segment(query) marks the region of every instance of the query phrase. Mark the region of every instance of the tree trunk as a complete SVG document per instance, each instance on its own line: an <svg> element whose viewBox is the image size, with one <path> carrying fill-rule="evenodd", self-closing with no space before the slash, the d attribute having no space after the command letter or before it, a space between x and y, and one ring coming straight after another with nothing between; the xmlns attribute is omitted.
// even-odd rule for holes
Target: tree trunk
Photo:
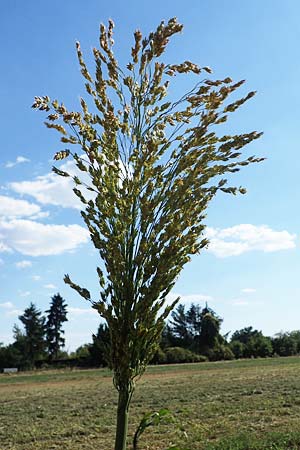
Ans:
<svg viewBox="0 0 300 450"><path fill-rule="evenodd" d="M115 441L115 450L126 450L127 433L128 427L128 413L131 396L130 390L128 385L128 387L123 389L119 391L117 418L116 436Z"/></svg>

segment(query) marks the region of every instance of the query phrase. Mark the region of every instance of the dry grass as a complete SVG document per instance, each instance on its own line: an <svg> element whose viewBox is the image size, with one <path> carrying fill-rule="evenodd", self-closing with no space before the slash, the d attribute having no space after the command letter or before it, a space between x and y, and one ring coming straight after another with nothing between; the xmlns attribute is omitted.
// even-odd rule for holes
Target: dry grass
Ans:
<svg viewBox="0 0 300 450"><path fill-rule="evenodd" d="M155 367L150 368L138 384L131 408L130 435L131 437L143 413L164 408L169 408L174 417L174 422L161 425L146 432L141 441L141 449L165 450L172 444L180 445L183 449L196 450L211 448L226 449L267 448L280 450L300 448L297 432L300 422L300 358L282 358L277 359ZM110 375L107 370L56 371L26 374L0 376L0 450L50 450L54 449L69 450L109 450L113 448L117 396L112 386ZM252 448L248 442L250 437L251 442L261 442Z"/></svg>

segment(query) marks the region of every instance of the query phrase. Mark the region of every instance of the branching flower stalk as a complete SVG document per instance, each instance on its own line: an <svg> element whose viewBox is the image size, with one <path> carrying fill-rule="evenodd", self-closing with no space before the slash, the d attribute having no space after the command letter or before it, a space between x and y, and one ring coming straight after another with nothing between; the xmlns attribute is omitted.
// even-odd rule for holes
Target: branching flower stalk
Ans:
<svg viewBox="0 0 300 450"><path fill-rule="evenodd" d="M108 325L111 339L110 362L114 377L114 384L119 393L119 401L115 450L126 450L128 410L136 379L142 375L157 347L165 320L177 301L166 307L166 299L183 267L193 255L198 253L209 243L204 235L205 226L204 222L207 206L218 191L232 194L245 193L245 188L228 186L225 174L237 172L241 167L263 160L253 156L243 157L240 149L262 135L256 131L243 134L217 136L216 126L223 124L229 115L254 96L255 91L231 103L228 99L245 81L233 82L229 77L222 80L207 79L212 70L208 67L201 67L189 61L177 64L166 64L160 59L171 37L184 27L174 18L165 23L161 22L156 31L143 38L140 31L134 32L134 44L131 50L131 59L126 68L120 68L113 52L113 22L109 21L108 28L101 24L99 48L94 48L95 76L91 75L85 63L79 43L76 44L78 58L89 100L80 99L81 111L69 111L64 104L45 96L35 98L33 108L48 112L46 126L57 130L61 135L61 143L69 145L54 155L56 162L71 157L78 168L78 175L71 174L57 167L52 168L55 173L64 177L72 177L75 185L73 191L82 203L82 216L88 228L92 241L106 269L97 268L100 287L100 300L92 299L89 290L76 284L66 275L64 280L95 308ZM201 77L194 87L176 101L166 101L169 82L181 74Z"/></svg>

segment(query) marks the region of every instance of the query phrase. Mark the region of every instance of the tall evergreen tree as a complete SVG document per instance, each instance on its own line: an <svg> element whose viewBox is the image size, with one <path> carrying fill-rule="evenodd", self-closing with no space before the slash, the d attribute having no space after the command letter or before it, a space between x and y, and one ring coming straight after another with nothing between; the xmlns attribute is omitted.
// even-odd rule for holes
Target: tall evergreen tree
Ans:
<svg viewBox="0 0 300 450"><path fill-rule="evenodd" d="M177 340L176 344L182 347L187 348L191 345L193 338L192 334L190 332L188 324L188 319L187 314L185 310L185 305L179 304L176 308L171 315L172 319L170 323L173 334Z"/></svg>
<svg viewBox="0 0 300 450"><path fill-rule="evenodd" d="M200 353L199 350L199 337L201 330L203 312L201 309L200 305L196 305L192 303L189 309L186 314L188 328L189 330L189 334L190 334L192 338L192 342L190 346L190 349L195 352Z"/></svg>
<svg viewBox="0 0 300 450"><path fill-rule="evenodd" d="M46 329L47 345L48 350L50 359L57 359L59 351L65 344L65 340L63 336L64 332L62 329L62 324L67 321L67 305L64 300L58 292L57 294L53 296L51 300L50 309L46 311L47 315Z"/></svg>
<svg viewBox="0 0 300 450"><path fill-rule="evenodd" d="M190 308L186 312L184 304L179 304L176 309L172 313L172 318L169 329L171 332L175 340L175 345L189 349L198 353L203 353L209 349L213 349L217 343L223 343L224 340L220 334L220 329L222 320L207 304L202 310L200 305L191 304Z"/></svg>
<svg viewBox="0 0 300 450"><path fill-rule="evenodd" d="M109 330L106 324L100 323L97 333L92 335L93 341L89 348L91 363L97 366L105 366L109 365L110 345L110 337Z"/></svg>
<svg viewBox="0 0 300 450"><path fill-rule="evenodd" d="M44 356L46 345L45 334L46 330L45 323L45 317L43 317L41 311L37 309L36 304L30 303L29 307L25 309L24 313L19 316L19 320L23 323L24 327L24 347L28 364L28 365L33 366L35 361L39 359Z"/></svg>

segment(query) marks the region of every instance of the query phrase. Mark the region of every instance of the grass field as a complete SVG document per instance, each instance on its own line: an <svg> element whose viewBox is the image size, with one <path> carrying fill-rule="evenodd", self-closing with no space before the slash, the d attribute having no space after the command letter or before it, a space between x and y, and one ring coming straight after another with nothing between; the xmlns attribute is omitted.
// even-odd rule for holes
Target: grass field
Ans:
<svg viewBox="0 0 300 450"><path fill-rule="evenodd" d="M172 443L185 450L215 449L221 450L272 449L300 449L300 357L285 358L151 367L138 383L131 407L130 440L139 421L145 412L168 408L173 414L173 423L162 423L157 427L149 428L141 438L140 450L166 450ZM57 371L10 375L0 375L0 450L113 450L117 395L112 386L111 376L108 370L79 370L75 371Z"/></svg>

